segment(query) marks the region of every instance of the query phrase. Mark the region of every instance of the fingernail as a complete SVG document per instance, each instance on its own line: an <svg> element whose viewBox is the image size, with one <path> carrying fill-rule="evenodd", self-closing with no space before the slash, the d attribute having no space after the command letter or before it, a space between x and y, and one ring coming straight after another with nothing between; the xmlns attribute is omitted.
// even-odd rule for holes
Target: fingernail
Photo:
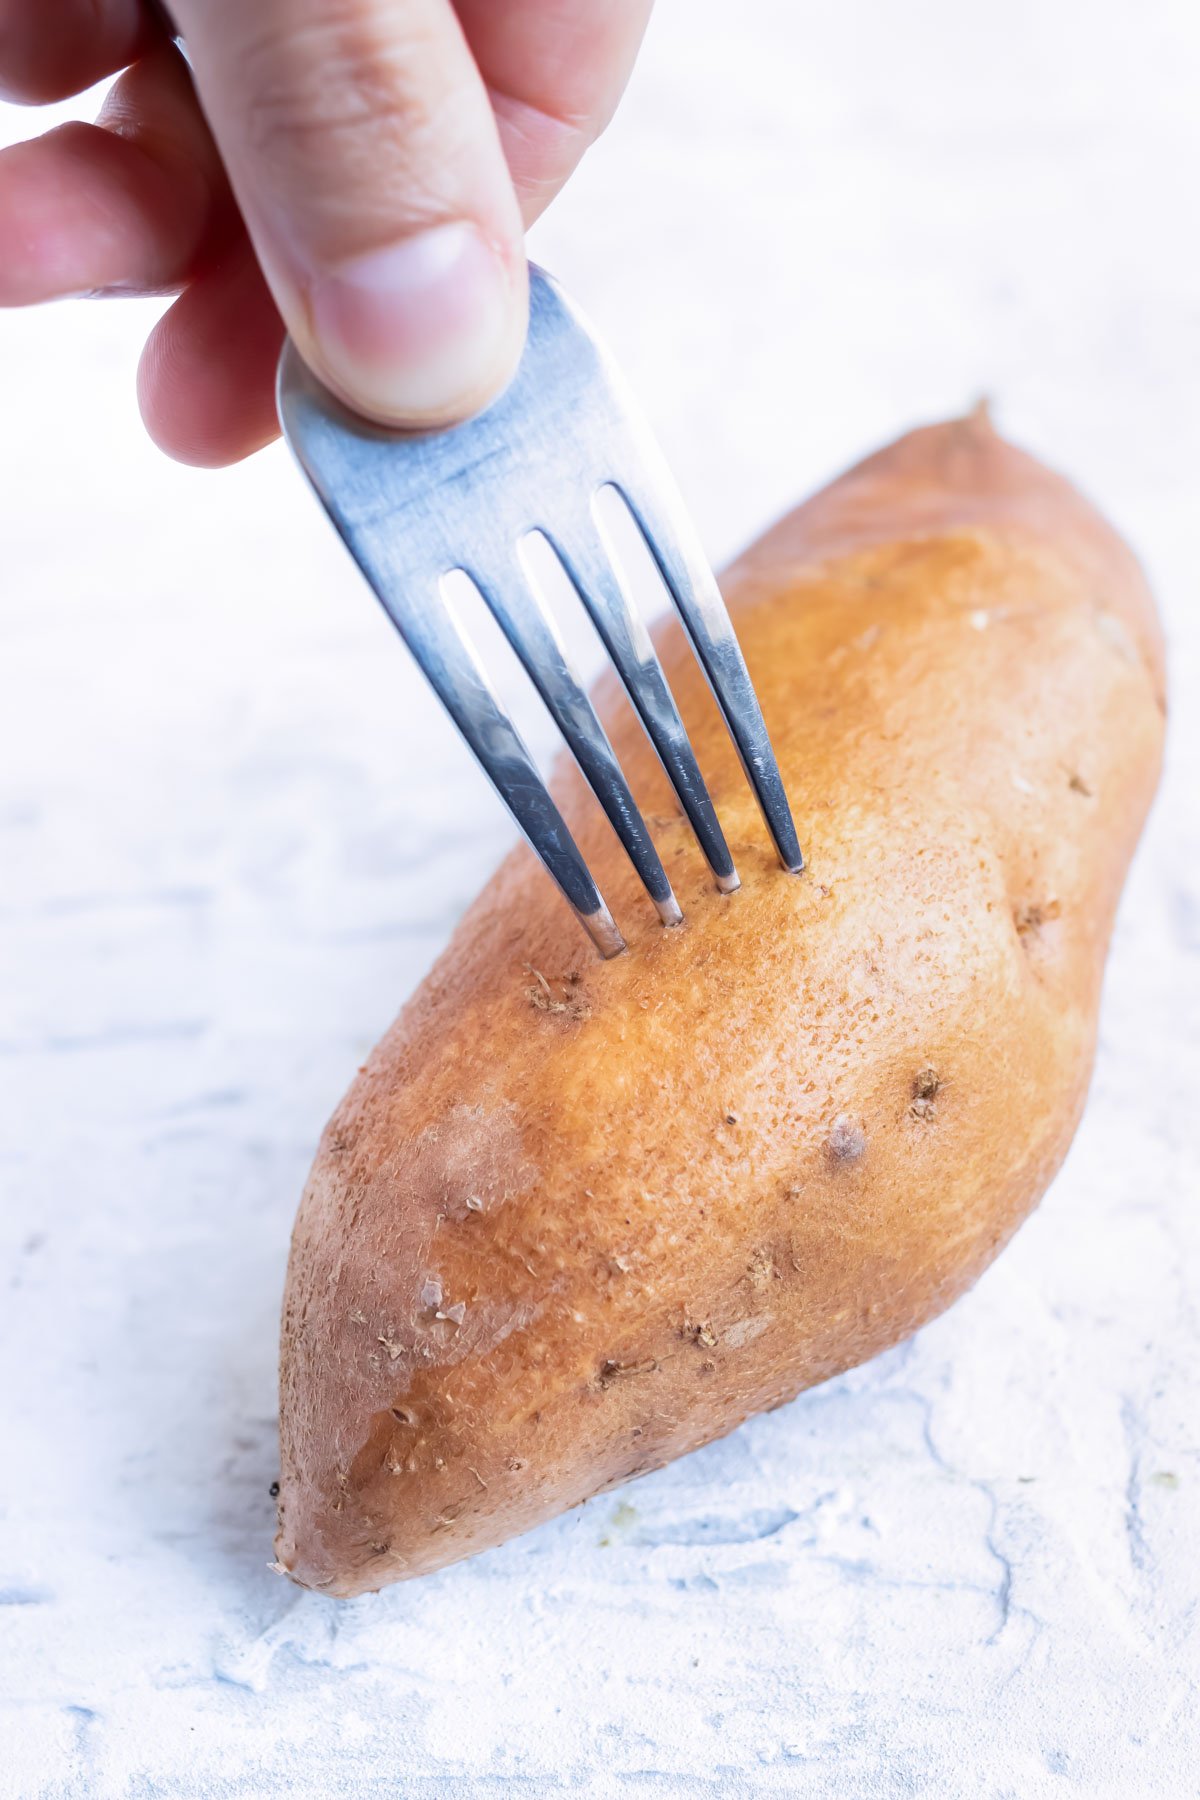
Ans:
<svg viewBox="0 0 1200 1800"><path fill-rule="evenodd" d="M348 402L368 415L401 424L431 423L464 417L491 400L511 374L520 349L518 313L512 283L496 252L475 226L462 221L435 226L341 265L320 277L310 292L311 317L319 351L331 380Z"/></svg>

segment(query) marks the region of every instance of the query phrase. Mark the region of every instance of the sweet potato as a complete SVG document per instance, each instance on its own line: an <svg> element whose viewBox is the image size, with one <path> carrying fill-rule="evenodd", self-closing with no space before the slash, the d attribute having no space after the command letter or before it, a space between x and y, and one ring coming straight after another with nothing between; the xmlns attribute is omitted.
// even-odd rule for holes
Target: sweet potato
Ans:
<svg viewBox="0 0 1200 1800"><path fill-rule="evenodd" d="M775 527L728 572L724 585L763 704L809 860L800 878L779 870L740 769L678 629L662 632L663 657L744 879L735 897L716 894L644 738L610 686L601 692L614 743L653 824L687 916L683 928L662 930L600 813L570 768L556 780L563 811L631 943L627 954L601 963L528 851L514 852L466 916L447 951L376 1050L327 1127L296 1225L283 1319L279 1565L300 1583L348 1596L473 1554L703 1443L909 1335L972 1284L1042 1194L1066 1151L1086 1097L1106 946L1121 883L1157 779L1163 723L1161 648L1151 600L1132 555L1068 484L998 438L980 415L916 432L869 459Z"/></svg>

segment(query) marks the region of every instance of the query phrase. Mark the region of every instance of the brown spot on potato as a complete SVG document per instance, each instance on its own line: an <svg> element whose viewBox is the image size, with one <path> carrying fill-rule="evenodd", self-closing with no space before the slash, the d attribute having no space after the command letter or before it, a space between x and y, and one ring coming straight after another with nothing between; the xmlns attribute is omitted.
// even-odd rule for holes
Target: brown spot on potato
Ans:
<svg viewBox="0 0 1200 1800"><path fill-rule="evenodd" d="M659 1366L657 1359L651 1358L632 1363L623 1363L618 1360L609 1358L603 1361L597 1373L596 1382L601 1388L605 1388L620 1379L655 1372Z"/></svg>
<svg viewBox="0 0 1200 1800"><path fill-rule="evenodd" d="M1044 925L1058 918L1061 911L1060 902L1050 899L1043 902L1027 903L1017 907L1013 915L1017 935L1026 948L1039 936Z"/></svg>
<svg viewBox="0 0 1200 1800"><path fill-rule="evenodd" d="M755 1249L748 1264L748 1277L753 1286L763 1286L772 1280L780 1278L773 1251L769 1247L762 1246Z"/></svg>
<svg viewBox="0 0 1200 1800"><path fill-rule="evenodd" d="M942 1079L933 1065L928 1065L917 1072L913 1080L911 1101L909 1111L911 1116L920 1120L931 1121L937 1117L937 1108L935 1097L943 1085Z"/></svg>
<svg viewBox="0 0 1200 1800"><path fill-rule="evenodd" d="M526 989L526 998L534 1009L548 1014L563 1015L580 1022L591 1015L591 1007L584 995L578 991L581 980L579 974L570 974L564 981L560 980L561 996L557 995L545 975L531 964L526 964L527 971L534 976L536 985Z"/></svg>

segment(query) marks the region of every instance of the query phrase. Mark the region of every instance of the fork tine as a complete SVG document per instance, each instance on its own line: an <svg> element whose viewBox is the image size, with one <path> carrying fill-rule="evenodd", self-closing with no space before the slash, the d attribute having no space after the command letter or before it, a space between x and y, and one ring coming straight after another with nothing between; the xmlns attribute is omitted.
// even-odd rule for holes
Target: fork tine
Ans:
<svg viewBox="0 0 1200 1800"><path fill-rule="evenodd" d="M603 957L610 958L625 949L625 942L541 776L505 708L498 699L473 648L438 591L419 602L375 582L376 591L390 617L530 845L545 866ZM364 563L369 579L374 572Z"/></svg>
<svg viewBox="0 0 1200 1800"><path fill-rule="evenodd" d="M311 372L287 342L277 372L280 419L293 453L371 585L515 819L604 956L619 952L624 942L528 752L440 591L445 575L460 568L472 578L515 645L665 920L679 918L669 882L607 739L568 662L540 597L530 593L518 544L530 526L545 531L596 624L713 869L718 886L730 891L738 881L721 828L667 684L621 575L605 552L598 520L580 499L608 483L621 494L646 540L714 693L785 867L802 868L800 848L759 706L719 591L656 445L608 353L553 279L531 267L529 332L520 365L509 387L483 413L450 430L393 434L352 414Z"/></svg>
<svg viewBox="0 0 1200 1800"><path fill-rule="evenodd" d="M652 446L643 443L643 456L652 461L652 480L637 486L615 477L612 483L629 507L669 591L721 711L784 868L799 874L805 862L759 702L723 597L665 463Z"/></svg>
<svg viewBox="0 0 1200 1800"><path fill-rule="evenodd" d="M710 796L650 636L620 570L607 555L596 530L581 530L559 536L552 527L542 527L599 633L689 821L721 892L731 893L741 884Z"/></svg>
<svg viewBox="0 0 1200 1800"><path fill-rule="evenodd" d="M677 926L683 917L665 869L594 708L570 664L553 618L538 596L535 584L514 554L511 568L498 578L473 565L465 568L532 680L644 884L664 925Z"/></svg>

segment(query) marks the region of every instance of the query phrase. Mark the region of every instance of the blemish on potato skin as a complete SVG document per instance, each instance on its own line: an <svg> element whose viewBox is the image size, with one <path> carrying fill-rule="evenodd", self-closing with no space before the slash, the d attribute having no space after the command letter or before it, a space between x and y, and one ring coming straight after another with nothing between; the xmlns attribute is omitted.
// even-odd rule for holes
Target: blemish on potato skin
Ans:
<svg viewBox="0 0 1200 1800"><path fill-rule="evenodd" d="M1061 911L1060 903L1052 898L1042 902L1032 902L1023 904L1014 909L1013 920L1018 937L1026 948L1039 936L1044 925L1058 918Z"/></svg>
<svg viewBox="0 0 1200 1800"><path fill-rule="evenodd" d="M557 993L545 975L531 964L525 964L526 969L534 976L536 985L526 988L526 999L535 1010L549 1014L565 1016L573 1020L581 1021L591 1017L591 1004L580 990L581 976L574 971L558 983L561 993Z"/></svg>
<svg viewBox="0 0 1200 1800"><path fill-rule="evenodd" d="M659 1366L657 1359L651 1358L635 1363L622 1363L618 1360L609 1358L602 1362L596 1376L596 1384L603 1389L623 1378L656 1372Z"/></svg>
<svg viewBox="0 0 1200 1800"><path fill-rule="evenodd" d="M737 1321L725 1331L725 1344L732 1349L740 1349L752 1342L764 1333L772 1323L773 1315L764 1313Z"/></svg>
<svg viewBox="0 0 1200 1800"><path fill-rule="evenodd" d="M936 1096L944 1084L936 1069L931 1065L927 1065L914 1076L909 1110L911 1117L928 1122L937 1118Z"/></svg>
<svg viewBox="0 0 1200 1800"><path fill-rule="evenodd" d="M767 1284L773 1279L780 1279L780 1272L776 1264L775 1256L769 1247L761 1246L755 1249L747 1265L747 1276L752 1286L759 1287Z"/></svg>
<svg viewBox="0 0 1200 1800"><path fill-rule="evenodd" d="M858 1161L864 1155L866 1147L866 1136L860 1123L847 1114L842 1114L835 1120L826 1145L827 1156L837 1165L847 1165Z"/></svg>
<svg viewBox="0 0 1200 1800"><path fill-rule="evenodd" d="M717 1335L708 1321L686 1321L681 1328L681 1336L707 1349L716 1348L718 1341Z"/></svg>

